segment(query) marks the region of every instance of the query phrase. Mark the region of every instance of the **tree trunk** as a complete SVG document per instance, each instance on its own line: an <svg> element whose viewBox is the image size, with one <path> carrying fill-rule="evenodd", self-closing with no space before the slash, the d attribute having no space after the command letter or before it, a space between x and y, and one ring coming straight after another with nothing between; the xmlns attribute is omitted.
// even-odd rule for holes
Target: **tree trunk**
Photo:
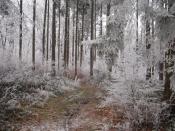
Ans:
<svg viewBox="0 0 175 131"><path fill-rule="evenodd" d="M94 39L96 39L96 35L97 29L96 28L97 16L96 10L97 8L97 1L95 0L94 3Z"/></svg>
<svg viewBox="0 0 175 131"><path fill-rule="evenodd" d="M110 3L107 3L107 19L110 15L111 3L110 4L111 1L108 2ZM108 23L107 22L106 31L106 36L109 37L110 37L110 28ZM107 66L109 72L112 72L112 65L111 60L107 60L109 64ZM107 59L112 59L111 56L111 55L109 52L107 55L106 53Z"/></svg>
<svg viewBox="0 0 175 131"><path fill-rule="evenodd" d="M171 55L170 50L169 48L167 52L166 50L165 57L165 75L164 90L164 97L165 99L169 99L171 94L170 83L170 77L172 76L172 72L170 72L168 71L171 66L169 60L170 62L171 57L170 59Z"/></svg>
<svg viewBox="0 0 175 131"><path fill-rule="evenodd" d="M45 0L45 4L44 15L43 30L43 34L42 43L42 56L43 54L42 59L43 64L44 64L45 54L45 43L46 29L45 31L46 27L46 18L47 8L47 4L48 0Z"/></svg>
<svg viewBox="0 0 175 131"><path fill-rule="evenodd" d="M162 81L163 81L164 77L164 72L163 74L164 70L163 72L164 68L164 64L165 63L161 62L159 64L159 80Z"/></svg>
<svg viewBox="0 0 175 131"><path fill-rule="evenodd" d="M70 47L69 43L70 45L69 39L69 35L70 21L70 9L69 5L70 1L68 0L68 10L67 23L67 63L66 61L67 65L68 68L69 64L69 45Z"/></svg>
<svg viewBox="0 0 175 131"><path fill-rule="evenodd" d="M101 18L100 23L100 36L104 35L103 34L103 19L102 14L103 16L102 12L103 14L103 4L101 3L100 18Z"/></svg>
<svg viewBox="0 0 175 131"><path fill-rule="evenodd" d="M72 39L72 65L74 65L74 55L75 51L74 53L75 47L75 38L74 33L75 29L74 31L75 23L75 7L73 10L73 14L72 19L73 23L72 36L73 34Z"/></svg>
<svg viewBox="0 0 175 131"><path fill-rule="evenodd" d="M94 21L94 37L96 40L96 27L97 17L96 19L97 16L96 11L96 7L97 3L96 0L95 0L94 9L94 18L95 16ZM94 61L96 61L96 44L94 47Z"/></svg>
<svg viewBox="0 0 175 131"><path fill-rule="evenodd" d="M52 75L55 76L56 75L55 66L55 53L56 39L56 3L57 2L53 1L53 7L52 22Z"/></svg>
<svg viewBox="0 0 175 131"><path fill-rule="evenodd" d="M59 12L58 15L59 19L58 17L59 21L58 19L59 23L58 28L58 69L59 71L60 61L60 49L61 43L60 38L61 40L60 36L61 32L60 33L61 29L60 31L61 27L61 12L60 14L61 1L59 0L58 11Z"/></svg>
<svg viewBox="0 0 175 131"><path fill-rule="evenodd" d="M65 33L64 48L64 67L67 68L68 67L69 57L69 0L66 0L66 7L65 22Z"/></svg>
<svg viewBox="0 0 175 131"><path fill-rule="evenodd" d="M165 77L164 78L164 74L165 70L164 72L165 66L165 61L164 63L162 59L159 63L159 80L162 81L163 81ZM164 6L164 2L163 1L159 1L161 2L160 5L163 9ZM165 56L166 56L166 55L165 54Z"/></svg>
<svg viewBox="0 0 175 131"><path fill-rule="evenodd" d="M138 50L138 38L139 40L138 36L139 37L138 25L139 19L138 21L139 16L138 11L138 0L136 2L136 50Z"/></svg>
<svg viewBox="0 0 175 131"><path fill-rule="evenodd" d="M85 9L85 5L83 5L82 19L82 42L84 39L84 15L85 11L84 13ZM80 66L82 66L83 56L83 45L81 45L80 49L81 47L80 52Z"/></svg>
<svg viewBox="0 0 175 131"><path fill-rule="evenodd" d="M174 62L175 64L174 59L175 51L174 53L175 43L175 39L169 42L169 47L165 54L165 75L164 90L164 95L165 99L169 99L172 93L171 86L170 87L171 83L171 80L170 80L173 74L173 72L172 68L174 67Z"/></svg>
<svg viewBox="0 0 175 131"><path fill-rule="evenodd" d="M46 59L48 62L49 52L49 37L50 39L49 34L49 30L50 20L49 16L50 18L50 7L49 0L48 1L48 6L47 11L48 9L47 14L47 43L46 48L47 54Z"/></svg>
<svg viewBox="0 0 175 131"><path fill-rule="evenodd" d="M147 57L148 61L149 59L149 52L151 47L150 38L150 32L151 34L150 29L151 29L150 26L150 21L148 20L147 11L146 12L145 16L146 14L146 43ZM151 78L151 68L149 64L146 70L146 80L150 80ZM147 6L149 6L149 0L147 0L148 2L147 1Z"/></svg>
<svg viewBox="0 0 175 131"><path fill-rule="evenodd" d="M155 28L154 23L154 19L153 17L151 21L152 33L152 41L153 43L151 44L154 44L155 36ZM154 75L154 70L155 72L154 68L155 68L153 64L152 66L151 69L152 67L151 72L151 77L155 76ZM154 10L154 0L152 0L152 10Z"/></svg>
<svg viewBox="0 0 175 131"><path fill-rule="evenodd" d="M65 30L64 34L65 32L64 39L64 67L66 70L66 64L67 66L66 62L67 58L66 54L67 56L67 50L66 52L67 46L67 22L68 8L68 0L66 0L66 7L65 20Z"/></svg>
<svg viewBox="0 0 175 131"><path fill-rule="evenodd" d="M91 40L95 39L93 38L94 36L94 0L91 0ZM93 76L93 59L94 61L93 55L94 57L93 50L93 44L90 49L90 76Z"/></svg>
<svg viewBox="0 0 175 131"><path fill-rule="evenodd" d="M173 70L175 62L174 63L175 50L174 52L175 48L175 37L174 40L172 40L168 42L169 44L169 46L166 52L165 53L165 74L164 89L164 98L167 100L169 100L172 94L171 83L171 77L173 76L174 72ZM173 5L175 2L173 0L171 1L164 1L164 2L166 5L167 10L169 11L169 10Z"/></svg>
<svg viewBox="0 0 175 131"><path fill-rule="evenodd" d="M33 70L35 70L35 32L36 18L36 0L33 0L33 35L32 48L32 60L33 66Z"/></svg>
<svg viewBox="0 0 175 131"><path fill-rule="evenodd" d="M21 62L22 58L22 29L23 25L21 24L23 24L22 19L23 21L23 0L20 0L20 20L19 33L20 34L19 37L19 59Z"/></svg>
<svg viewBox="0 0 175 131"><path fill-rule="evenodd" d="M78 47L77 52L78 56L77 57L79 62L80 54L80 35L81 31L80 33L80 27L78 29L78 38L77 49ZM81 24L78 25L79 27L80 25Z"/></svg>
<svg viewBox="0 0 175 131"><path fill-rule="evenodd" d="M75 49L75 78L77 75L77 62L78 58L77 60L78 54L77 55L78 51L77 53L78 48L77 45L78 47L78 25L79 21L78 17L79 13L79 7L78 9L79 4L79 0L77 0L77 4L76 7L77 5L76 14L76 36Z"/></svg>
<svg viewBox="0 0 175 131"><path fill-rule="evenodd" d="M110 10L111 6L110 1L107 5L107 19L110 15ZM106 34L108 38L110 34L108 33L110 33L109 29L109 25L107 25Z"/></svg>

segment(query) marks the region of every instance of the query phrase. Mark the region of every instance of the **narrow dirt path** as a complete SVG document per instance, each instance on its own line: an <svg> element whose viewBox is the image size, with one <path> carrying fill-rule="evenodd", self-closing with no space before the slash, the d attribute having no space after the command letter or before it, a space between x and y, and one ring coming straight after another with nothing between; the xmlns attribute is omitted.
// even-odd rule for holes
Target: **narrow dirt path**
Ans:
<svg viewBox="0 0 175 131"><path fill-rule="evenodd" d="M57 131L55 130L62 131L97 131L95 130L104 131L102 130L110 131L114 130L116 125L124 120L124 116L121 109L118 107L110 105L108 106L101 106L101 104L105 99L107 96L107 91L102 88L100 88L94 85L85 84L81 84L81 86L76 88L75 90L68 91L66 92L62 95L54 97L51 97L43 107L31 107L30 110L32 113L24 119L17 122L24 126L19 130L24 131L33 131L37 130L48 131Z"/></svg>

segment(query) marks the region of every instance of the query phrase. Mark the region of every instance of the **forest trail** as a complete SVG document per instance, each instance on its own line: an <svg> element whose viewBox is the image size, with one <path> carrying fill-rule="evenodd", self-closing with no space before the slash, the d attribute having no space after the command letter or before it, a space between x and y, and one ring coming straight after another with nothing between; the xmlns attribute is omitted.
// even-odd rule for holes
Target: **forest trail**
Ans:
<svg viewBox="0 0 175 131"><path fill-rule="evenodd" d="M0 0L0 131L106 131L168 131L170 130L175 131L175 35L175 0L70 0Z"/></svg>
<svg viewBox="0 0 175 131"><path fill-rule="evenodd" d="M90 83L89 81L84 83L80 82L79 86L75 87L74 89L68 90L63 93L57 95L51 96L49 98L44 105L35 105L31 107L27 107L28 105L24 103L22 105L24 109L27 108L29 114L22 118L17 117L13 118L14 122L15 128L20 131L114 131L119 130L126 131L124 130L130 131L130 119L137 119L137 114L139 111L144 112L146 111L141 109L144 105L144 103L137 103L135 106L138 112L134 109L134 110L128 106L136 103L131 103L132 94L130 85L131 86L129 81L120 80L115 78L110 79L111 84L101 87ZM143 130L151 130L151 128L148 129L143 127ZM149 104L154 108L153 102ZM143 115L139 117L144 117Z"/></svg>
<svg viewBox="0 0 175 131"><path fill-rule="evenodd" d="M23 127L19 130L23 131L46 130L53 130L53 131L57 130L62 131L60 130L67 131L85 131L98 130L100 131L106 128L110 131L114 130L116 125L120 123L125 119L124 117L124 113L122 107L112 105L112 104L104 104L106 100L109 96L108 92L103 88L98 87L94 85L86 84L80 84L80 87L78 87L74 90L68 91L63 94L64 95L59 96L51 97L46 103L43 107L33 107L30 109L33 113L29 116L24 119L22 123Z"/></svg>

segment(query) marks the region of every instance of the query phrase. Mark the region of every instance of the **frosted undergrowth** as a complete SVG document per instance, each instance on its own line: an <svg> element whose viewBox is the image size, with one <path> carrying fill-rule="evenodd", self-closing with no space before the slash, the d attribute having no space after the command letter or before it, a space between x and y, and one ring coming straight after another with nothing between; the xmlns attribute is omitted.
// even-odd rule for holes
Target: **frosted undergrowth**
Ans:
<svg viewBox="0 0 175 131"><path fill-rule="evenodd" d="M8 93L8 90L20 91L18 89L22 88L21 89L21 94L23 90L25 94L25 91L29 91L38 93L41 92L41 95L44 91L46 92L47 90L49 95L51 93L49 92L58 93L67 90L72 89L76 85L74 81L70 80L62 75L58 75L54 77L51 76L49 72L45 72L44 69L41 68L40 70L32 71L31 68L16 69L14 68L10 70L9 69L8 73L4 74L1 72L1 77L0 81L1 85L1 89L4 88L3 90L7 90L4 92ZM6 70L8 69L3 69Z"/></svg>
<svg viewBox="0 0 175 131"><path fill-rule="evenodd" d="M31 130L34 131L48 131L46 130L53 131L65 131L66 130L66 126L64 121L59 121L57 122L51 122L53 123L48 122L40 123L39 125L35 124L27 126L22 127L21 131Z"/></svg>
<svg viewBox="0 0 175 131"><path fill-rule="evenodd" d="M15 113L21 117L31 112L28 112L28 107L35 105L41 107L45 104L49 97L53 96L60 95L66 91L69 90L73 90L78 85L74 81L70 80L62 75L61 74L54 77L51 76L49 72L44 71L42 68L38 70L34 71L33 71L28 67L20 69L13 67L13 68L8 66L6 67L4 66L0 72L0 127L6 129L6 125L8 125L10 118L14 111L18 111ZM24 110L23 104L27 104L27 105Z"/></svg>
<svg viewBox="0 0 175 131"><path fill-rule="evenodd" d="M108 96L101 106L110 105L116 105L122 107L123 107L125 116L126 116L127 120L121 125L120 124L120 129L123 125L123 130L128 130L132 128L136 128L140 129L144 127L151 127L155 129L159 129L161 126L163 121L167 119L168 118L170 114L165 111L169 106L166 102L162 102L161 100L162 96L163 88L161 84L155 81L156 82L145 82L140 80L130 81L132 80L127 80L121 79L123 80L115 80L111 82L110 86L109 86L105 88L108 92ZM129 127L127 126L128 129L126 129L126 123L129 123Z"/></svg>

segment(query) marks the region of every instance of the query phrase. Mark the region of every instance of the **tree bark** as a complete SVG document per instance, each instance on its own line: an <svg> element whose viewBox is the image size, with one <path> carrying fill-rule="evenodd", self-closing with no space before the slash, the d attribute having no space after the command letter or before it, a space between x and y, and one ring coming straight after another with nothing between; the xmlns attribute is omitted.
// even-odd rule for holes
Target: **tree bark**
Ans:
<svg viewBox="0 0 175 131"><path fill-rule="evenodd" d="M165 63L161 62L159 64L159 80L162 81L163 81L164 77L164 73L163 72L164 68L164 64Z"/></svg>
<svg viewBox="0 0 175 131"><path fill-rule="evenodd" d="M56 2L53 0L53 7L52 22L52 75L55 76L56 75L55 66L55 53L56 39Z"/></svg>
<svg viewBox="0 0 175 131"><path fill-rule="evenodd" d="M32 47L32 60L33 66L33 70L35 70L35 32L36 18L36 0L33 0L33 34Z"/></svg>
<svg viewBox="0 0 175 131"><path fill-rule="evenodd" d="M46 18L47 8L47 4L48 0L45 0L45 4L44 15L43 30L43 34L42 43L42 56L43 54L42 59L43 64L44 64L45 54L45 43L46 33L46 29L45 31L46 27Z"/></svg>
<svg viewBox="0 0 175 131"><path fill-rule="evenodd" d="M91 0L91 40L95 39L94 38L94 0ZM94 61L93 55L94 57L93 51L94 47L93 49L93 44L90 49L90 76L93 76L93 59Z"/></svg>
<svg viewBox="0 0 175 131"><path fill-rule="evenodd" d="M138 41L139 37L138 39L139 35L138 27L138 23L139 19L138 21L139 16L138 11L138 0L136 0L136 50L138 50Z"/></svg>
<svg viewBox="0 0 175 131"><path fill-rule="evenodd" d="M20 62L22 59L22 30L23 24L22 26L23 22L22 23L23 19L23 0L20 0L20 20L19 33L20 34L19 37L19 58Z"/></svg>
<svg viewBox="0 0 175 131"><path fill-rule="evenodd" d="M100 18L101 18L100 23L100 36L104 35L103 34L103 18L102 17L103 13L102 15L103 11L103 4L101 3Z"/></svg>
<svg viewBox="0 0 175 131"><path fill-rule="evenodd" d="M165 75L164 90L164 97L165 99L169 99L171 94L170 83L170 77L172 76L172 72L168 71L171 66L170 59L171 61L171 49L168 49L165 54Z"/></svg>
<svg viewBox="0 0 175 131"><path fill-rule="evenodd" d="M77 0L77 2L76 9L77 7L76 12L76 36L75 49L75 78L77 75L77 62L78 58L77 60L78 54L77 55L78 51L77 53L78 48L77 45L78 47L78 25L79 21L78 17L79 13L79 7L78 9L79 5L79 0Z"/></svg>
<svg viewBox="0 0 175 131"><path fill-rule="evenodd" d="M172 94L171 83L171 77L172 77L174 73L173 69L175 62L174 63L175 50L174 52L175 48L175 37L174 40L169 41L168 44L169 46L165 53L165 76L163 77L165 77L164 81L165 79L164 84L164 98L167 100L169 100ZM173 5L175 3L174 0L170 0L172 1L163 1L166 6L167 10L169 11L169 10Z"/></svg>
<svg viewBox="0 0 175 131"><path fill-rule="evenodd" d="M96 13L97 5L97 1L95 0L94 3L94 39L96 39L96 34L97 30L96 26L97 20L97 11Z"/></svg>
<svg viewBox="0 0 175 131"><path fill-rule="evenodd" d="M65 22L65 33L64 48L64 67L67 68L68 67L69 57L69 0L66 0L66 7Z"/></svg>
<svg viewBox="0 0 175 131"><path fill-rule="evenodd" d="M94 37L96 40L96 24L97 20L96 7L97 3L96 0L95 0L94 9L94 18L95 16L94 21ZM96 44L94 47L94 61L96 61Z"/></svg>
<svg viewBox="0 0 175 131"><path fill-rule="evenodd" d="M110 1L107 5L107 19L110 15L110 10L111 6ZM110 33L109 29L109 25L107 25L106 34L108 38L110 34L108 33Z"/></svg>
<svg viewBox="0 0 175 131"><path fill-rule="evenodd" d="M151 21L152 35L152 41L153 43L151 44L154 44L155 36L155 28L154 23L154 19L153 17ZM155 68L153 64L152 66L151 69L152 67L151 72L151 77L155 76L154 75L154 73L155 69L153 68ZM152 10L154 10L154 0L152 0Z"/></svg>
<svg viewBox="0 0 175 131"><path fill-rule="evenodd" d="M73 23L72 36L73 34L72 39L72 65L74 65L74 57L75 51L74 53L75 47L75 38L74 33L75 29L74 31L75 23L75 7L73 10L73 14L72 19Z"/></svg>
<svg viewBox="0 0 175 131"><path fill-rule="evenodd" d="M82 19L82 42L84 39L84 17L85 9L85 5L83 5ZM83 45L81 43L80 50L80 68L82 66L83 56Z"/></svg>
<svg viewBox="0 0 175 131"><path fill-rule="evenodd" d="M64 34L65 32L64 39L64 67L66 70L66 66L67 54L67 22L68 8L68 0L66 0L66 7L65 20L65 30Z"/></svg>
<svg viewBox="0 0 175 131"><path fill-rule="evenodd" d="M67 21L67 63L66 61L67 65L68 68L69 64L69 48L70 44L69 39L69 35L70 21L70 6L69 8L70 4L69 2L71 1L68 0L68 14L67 18L68 16Z"/></svg>
<svg viewBox="0 0 175 131"><path fill-rule="evenodd" d="M48 62L49 56L49 37L50 39L49 34L49 30L50 20L49 16L50 18L50 7L49 0L48 0L48 4L47 7L48 5L47 11L48 9L47 14L47 43L46 48L47 54L46 59Z"/></svg>
<svg viewBox="0 0 175 131"><path fill-rule="evenodd" d="M108 64L107 67L109 72L112 72L112 64L111 59L112 61L111 54L108 52L106 55L106 56L108 60L107 59ZM110 15L111 11L110 12L111 6L111 2L110 0L108 4L107 2L107 19ZM110 27L108 26L110 26L107 22L106 30L106 34L107 38L110 37Z"/></svg>
<svg viewBox="0 0 175 131"><path fill-rule="evenodd" d="M58 10L59 14L58 12L58 20L59 18L58 22L59 20L58 31L58 69L59 71L60 61L60 49L61 43L60 38L61 40L60 36L61 32L60 33L61 29L61 12L60 14L61 1L59 0Z"/></svg>
<svg viewBox="0 0 175 131"><path fill-rule="evenodd" d="M151 47L150 38L151 33L150 30L151 29L150 26L150 21L148 19L147 13L148 13L146 10L145 14L146 12L145 16L146 14L146 43L147 57L148 61L149 59L149 51ZM146 80L150 80L151 78L151 69L150 65L148 65L146 71ZM149 6L149 0L147 0L147 6Z"/></svg>

